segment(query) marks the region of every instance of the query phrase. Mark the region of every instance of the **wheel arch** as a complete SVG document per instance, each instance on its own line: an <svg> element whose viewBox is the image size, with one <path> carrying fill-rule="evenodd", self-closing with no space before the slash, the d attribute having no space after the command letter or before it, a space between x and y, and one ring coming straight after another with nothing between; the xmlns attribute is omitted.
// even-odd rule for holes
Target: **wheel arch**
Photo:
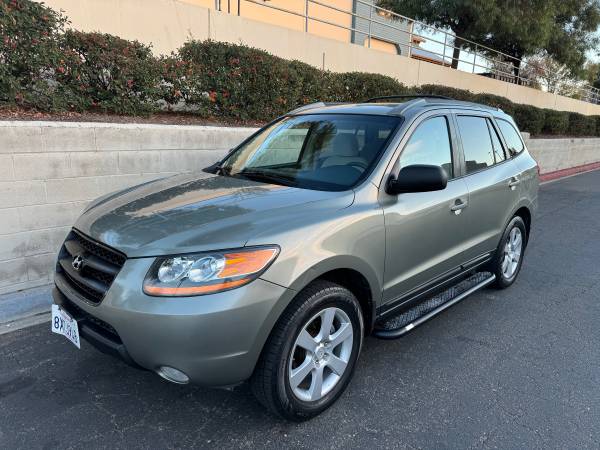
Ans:
<svg viewBox="0 0 600 450"><path fill-rule="evenodd" d="M526 242L528 242L531 230L532 218L532 214L530 209L526 206L522 206L514 212L513 217L517 216L521 217L525 224L526 230Z"/></svg>
<svg viewBox="0 0 600 450"><path fill-rule="evenodd" d="M527 201L521 201L514 207L511 213L507 218L503 227L500 234L499 239L501 239L503 233L506 228L513 218L517 216L521 217L525 224L526 230L526 245L529 240L533 217L533 210L534 212L533 204Z"/></svg>
<svg viewBox="0 0 600 450"><path fill-rule="evenodd" d="M316 280L325 280L333 282L346 288L354 294L359 302L364 315L366 333L371 333L376 317L376 309L381 297L382 283L375 271L364 261L359 258L348 255L340 255L321 261L300 275L289 287L296 292L299 292Z"/></svg>

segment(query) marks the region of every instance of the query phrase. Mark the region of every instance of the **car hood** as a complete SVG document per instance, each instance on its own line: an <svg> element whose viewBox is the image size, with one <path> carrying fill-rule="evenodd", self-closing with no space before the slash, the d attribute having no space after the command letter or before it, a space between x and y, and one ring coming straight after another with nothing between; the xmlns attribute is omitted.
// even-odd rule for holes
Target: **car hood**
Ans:
<svg viewBox="0 0 600 450"><path fill-rule="evenodd" d="M324 192L262 183L236 178L197 173L171 177L144 184L102 197L91 204L76 222L75 228L95 239L121 251L129 257L153 256L241 247L256 234L263 233L271 225L303 216L315 210L324 215L329 211L341 209L350 206L354 198L354 192Z"/></svg>

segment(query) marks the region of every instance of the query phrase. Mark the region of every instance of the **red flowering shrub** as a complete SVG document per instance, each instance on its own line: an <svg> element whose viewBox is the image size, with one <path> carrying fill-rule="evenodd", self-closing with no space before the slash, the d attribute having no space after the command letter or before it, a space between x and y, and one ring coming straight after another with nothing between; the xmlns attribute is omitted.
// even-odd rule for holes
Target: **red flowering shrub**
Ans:
<svg viewBox="0 0 600 450"><path fill-rule="evenodd" d="M317 78L322 77L320 71L302 63L286 61L260 50L238 45L208 41L201 42L192 41L185 44L176 55L163 61L166 68L164 91L164 99L174 105L182 99L189 106L201 113L213 116L233 117L245 120L269 120L293 108L301 102L303 83L303 72L308 72Z"/></svg>
<svg viewBox="0 0 600 450"><path fill-rule="evenodd" d="M18 104L22 106L43 109L54 109L58 100L53 96L53 85L51 79L52 71L60 59L60 50L58 46L58 38L66 23L65 17L42 4L28 0L0 0L0 104Z"/></svg>
<svg viewBox="0 0 600 450"><path fill-rule="evenodd" d="M63 57L55 74L61 96L68 102L69 108L81 111L93 108L123 114L136 114L148 112L156 109L156 103L159 98L161 76L159 63L152 53L151 48L136 41L128 41L111 35L98 33L85 33L69 30L59 39Z"/></svg>

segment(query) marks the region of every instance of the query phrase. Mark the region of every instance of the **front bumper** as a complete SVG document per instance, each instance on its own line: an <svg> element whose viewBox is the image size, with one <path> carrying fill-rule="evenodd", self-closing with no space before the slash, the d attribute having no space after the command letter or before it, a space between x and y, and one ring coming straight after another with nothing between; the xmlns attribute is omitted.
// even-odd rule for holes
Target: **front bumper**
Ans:
<svg viewBox="0 0 600 450"><path fill-rule="evenodd" d="M142 281L154 259L128 259L102 301L97 305L92 305L73 289L60 274L56 274L54 302L66 308L78 321L82 337L103 352L119 357L129 364L156 372L161 366L173 367L185 373L192 383L208 386L230 386L243 381L251 376L263 346L274 324L293 296L293 291L267 281L260 279L240 288L212 295L179 298L146 296L142 290Z"/></svg>

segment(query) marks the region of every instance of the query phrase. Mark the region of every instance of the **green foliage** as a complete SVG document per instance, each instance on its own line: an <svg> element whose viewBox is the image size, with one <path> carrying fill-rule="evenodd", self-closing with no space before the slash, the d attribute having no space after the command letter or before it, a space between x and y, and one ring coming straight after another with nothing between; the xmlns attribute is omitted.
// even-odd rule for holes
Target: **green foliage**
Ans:
<svg viewBox="0 0 600 450"><path fill-rule="evenodd" d="M591 85L596 88L600 88L600 63L596 63L588 62L584 68L583 78Z"/></svg>
<svg viewBox="0 0 600 450"><path fill-rule="evenodd" d="M534 135L539 135L544 127L545 121L545 114L543 109L528 105L516 104L514 110L514 118L521 131L526 131Z"/></svg>
<svg viewBox="0 0 600 450"><path fill-rule="evenodd" d="M564 0L519 0L508 2L501 0L493 0L497 4L496 14L488 24L487 34L481 42L489 47L519 59L545 50L548 46L554 24L554 14L557 8L556 3Z"/></svg>
<svg viewBox="0 0 600 450"><path fill-rule="evenodd" d="M473 99L474 102L484 104L493 107L499 108L506 113L513 116L515 109L516 105L511 101L504 97L492 94L481 93L475 95Z"/></svg>
<svg viewBox="0 0 600 450"><path fill-rule="evenodd" d="M306 64L298 62L290 62L272 55L264 51L244 46L212 41L189 41L179 50L176 61L169 64L170 68L165 75L166 84L179 92L170 92L167 86L168 99L177 98L180 93L186 104L200 112L214 116L233 117L248 120L266 121L300 105L317 98L331 83L325 73Z"/></svg>
<svg viewBox="0 0 600 450"><path fill-rule="evenodd" d="M69 30L60 39L63 58L56 69L55 78L59 87L58 92L68 108L80 111L88 110L93 108L123 114L138 114L148 112L154 109L155 103L159 98L161 77L160 68L149 47L136 41L128 41L111 35L98 33L85 33Z"/></svg>
<svg viewBox="0 0 600 450"><path fill-rule="evenodd" d="M545 49L555 60L566 65L575 76L584 76L583 66L586 60L586 53L590 50L597 50L598 42L598 36L596 32L600 24L600 3L596 0L554 0L555 7L553 24L548 44Z"/></svg>
<svg viewBox="0 0 600 450"><path fill-rule="evenodd" d="M600 23L600 2L593 0L498 0L475 1L469 0L378 0L378 4L406 16L413 17L434 26L451 29L459 37L480 43L518 59L541 53L547 54L560 63L566 65L573 74L579 75L585 61L586 52L595 48L598 41L596 31ZM458 55L460 48L473 48L471 43L458 39L456 44L459 48L454 54L455 59Z"/></svg>
<svg viewBox="0 0 600 450"><path fill-rule="evenodd" d="M571 136L596 136L596 123L597 117L590 116L586 116L578 113L569 113L569 119L568 134Z"/></svg>
<svg viewBox="0 0 600 450"><path fill-rule="evenodd" d="M330 101L362 102L370 98L386 96L401 95L406 94L408 91L406 87L393 78L385 75L355 72L334 74L332 76L337 79L336 84L342 91L337 94L335 99Z"/></svg>
<svg viewBox="0 0 600 450"><path fill-rule="evenodd" d="M53 88L50 81L53 69L61 61L61 54L58 44L59 35L66 23L65 17L42 4L28 0L0 0L0 104L6 104L43 109L52 109L54 105Z"/></svg>
<svg viewBox="0 0 600 450"><path fill-rule="evenodd" d="M210 41L189 41L180 49L177 56L163 59L164 99L173 106L181 99L197 111L213 116L232 117L248 120L266 121L304 104L319 101L357 102L373 96L398 94L405 90L404 86L393 78L378 74L350 73L336 74L320 70L299 61L289 61L274 56L264 51L244 46Z"/></svg>
<svg viewBox="0 0 600 450"><path fill-rule="evenodd" d="M338 79L329 72L324 72L314 67L302 62L294 60L287 62L292 72L303 74L298 81L297 87L301 97L296 101L294 106L300 106L320 101L335 101L333 96L328 92L333 91L339 91L341 87Z"/></svg>
<svg viewBox="0 0 600 450"><path fill-rule="evenodd" d="M566 135L569 127L569 113L564 111L560 111L549 109L545 109L545 119L543 128L542 133L546 135L551 135L562 136Z"/></svg>
<svg viewBox="0 0 600 450"><path fill-rule="evenodd" d="M451 98L462 101L474 101L475 95L470 91L439 85L423 85L419 87L411 90L416 94L433 95L437 95Z"/></svg>
<svg viewBox="0 0 600 450"><path fill-rule="evenodd" d="M392 10L402 15L417 19L439 28L452 30L454 34L462 38L477 42L482 41L489 32L490 24L498 14L498 8L497 1L448 0L378 0L377 5ZM457 68L459 61L461 47L469 47L468 42L457 40L453 54L452 67Z"/></svg>

